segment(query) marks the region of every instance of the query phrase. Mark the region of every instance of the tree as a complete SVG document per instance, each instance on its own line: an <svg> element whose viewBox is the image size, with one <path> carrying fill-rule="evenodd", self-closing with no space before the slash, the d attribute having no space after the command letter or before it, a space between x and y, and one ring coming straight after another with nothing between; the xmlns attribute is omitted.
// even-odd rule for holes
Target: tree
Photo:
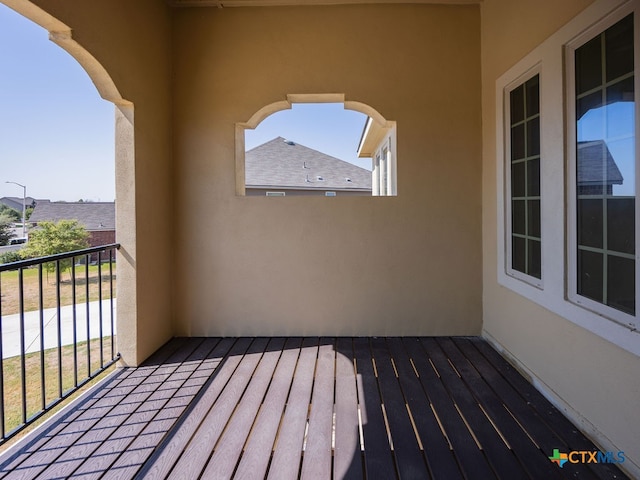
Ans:
<svg viewBox="0 0 640 480"><path fill-rule="evenodd" d="M13 219L3 213L0 213L0 245L7 245L11 239L15 236L12 230Z"/></svg>
<svg viewBox="0 0 640 480"><path fill-rule="evenodd" d="M4 204L0 204L0 217L7 216L11 221L16 222L20 222L22 219L22 214L16 210Z"/></svg>
<svg viewBox="0 0 640 480"><path fill-rule="evenodd" d="M80 225L77 220L61 220L56 223L50 222L43 222L39 223L37 229L31 231L25 248L21 250L22 258L31 258L47 256L82 249L88 247L88 234L83 226ZM59 262L61 273L71 267L72 259L67 259ZM49 263L45 265L47 272L55 271L56 263Z"/></svg>

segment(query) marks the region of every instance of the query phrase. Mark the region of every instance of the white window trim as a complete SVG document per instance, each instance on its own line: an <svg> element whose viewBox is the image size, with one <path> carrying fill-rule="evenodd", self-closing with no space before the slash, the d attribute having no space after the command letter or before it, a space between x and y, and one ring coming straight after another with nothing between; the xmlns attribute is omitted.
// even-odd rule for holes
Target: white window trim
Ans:
<svg viewBox="0 0 640 480"><path fill-rule="evenodd" d="M540 305L552 312L640 357L640 332L634 327L614 321L610 318L569 300L567 280L569 273L567 262L567 219L565 214L568 198L566 167L566 157L569 141L566 136L565 111L566 101L564 97L565 75L564 49L592 26L614 13L620 8L640 8L640 0L597 0L517 63L496 81L496 132L497 230L497 275L499 284ZM541 192L542 276L544 280L543 289L508 274L506 266L507 259L506 236L508 232L506 218L508 193L506 189L505 146L505 89L536 68L540 70L540 116L545 119L541 124ZM640 48L636 48L636 65L640 67L638 56ZM634 25L637 30L640 21L637 17ZM636 230L640 226L640 222L636 222Z"/></svg>
<svg viewBox="0 0 640 480"><path fill-rule="evenodd" d="M577 222L576 187L576 154L575 147L576 143L575 92L575 50L619 21L634 11L634 4L630 2L617 9L609 15L592 26L566 45L565 50L566 71L567 159L567 228L568 236L567 249L568 253L567 264L567 296L570 301L632 329L637 329L639 325L636 317L577 294ZM638 246L640 238L640 232L638 200L639 168L635 168L636 199L635 219L636 257L636 311L637 313L640 288ZM636 113L635 131L636 145L640 139L639 131L640 117L638 113L639 102L637 97L640 92L640 75L636 74L634 78L636 101L635 109ZM638 15L634 15L634 44L638 46L639 20ZM636 47L634 51L636 72L640 71L639 64L640 48ZM636 151L636 165L638 166L638 151Z"/></svg>
<svg viewBox="0 0 640 480"><path fill-rule="evenodd" d="M504 265L507 275L511 276L521 281L528 283L537 288L543 289L544 269L544 256L541 254L541 279L537 278L519 271L512 268L512 245L511 236L512 232L511 185L511 143L510 120L511 116L510 105L510 93L538 74L542 83L541 67L538 63L535 66L507 85L505 87L503 91L504 119L503 123L504 133L504 162L505 206L504 219L505 223L504 242L506 249L506 255ZM541 244L544 244L544 223L541 219L540 231ZM543 146L543 138L540 134L540 147L541 153ZM542 169L542 156L540 159L541 171Z"/></svg>
<svg viewBox="0 0 640 480"><path fill-rule="evenodd" d="M373 172L372 173L372 196L397 196L397 164L396 160L397 156L396 147L396 127L394 125L380 142L372 157ZM385 172L387 177L386 184L382 185ZM383 154L386 148L386 156Z"/></svg>

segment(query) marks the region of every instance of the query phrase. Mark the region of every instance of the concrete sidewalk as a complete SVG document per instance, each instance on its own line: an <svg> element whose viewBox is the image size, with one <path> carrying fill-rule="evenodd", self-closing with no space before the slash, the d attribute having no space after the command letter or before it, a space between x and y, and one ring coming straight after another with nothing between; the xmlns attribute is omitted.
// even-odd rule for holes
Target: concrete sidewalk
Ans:
<svg viewBox="0 0 640 480"><path fill-rule="evenodd" d="M100 337L100 324L99 319L100 301L89 302L89 337L87 333L87 303L75 304L75 323L76 341L79 342ZM7 358L20 354L20 314L2 315L2 357ZM41 348L40 333L40 310L25 312L25 353L38 352ZM49 308L42 311L44 326L44 348L49 349L58 346L58 317L56 308ZM67 345L73 344L74 320L74 305L62 306L60 310L61 338L61 345ZM102 336L111 336L111 309L110 300L102 300ZM115 334L116 299L113 299L114 317L113 321Z"/></svg>

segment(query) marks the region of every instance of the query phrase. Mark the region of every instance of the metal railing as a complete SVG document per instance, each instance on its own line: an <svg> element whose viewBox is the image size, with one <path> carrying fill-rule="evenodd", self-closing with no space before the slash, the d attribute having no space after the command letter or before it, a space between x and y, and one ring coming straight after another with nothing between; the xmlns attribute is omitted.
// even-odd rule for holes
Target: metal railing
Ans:
<svg viewBox="0 0 640 480"><path fill-rule="evenodd" d="M0 444L24 429L117 361L120 357L116 350L115 311L116 307L114 286L116 251L121 245L111 244L102 246L0 265Z"/></svg>

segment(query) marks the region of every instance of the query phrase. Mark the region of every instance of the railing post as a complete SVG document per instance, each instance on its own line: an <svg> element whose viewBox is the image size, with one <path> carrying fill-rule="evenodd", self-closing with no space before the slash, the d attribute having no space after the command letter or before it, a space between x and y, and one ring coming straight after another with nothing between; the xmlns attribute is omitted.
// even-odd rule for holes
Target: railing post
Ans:
<svg viewBox="0 0 640 480"><path fill-rule="evenodd" d="M26 423L27 415L27 410L26 406L27 402L26 397L26 369L25 346L25 330L24 307L24 268L19 268L19 308L20 314L19 318L20 324L20 354L21 376L22 402L22 419L23 423Z"/></svg>

